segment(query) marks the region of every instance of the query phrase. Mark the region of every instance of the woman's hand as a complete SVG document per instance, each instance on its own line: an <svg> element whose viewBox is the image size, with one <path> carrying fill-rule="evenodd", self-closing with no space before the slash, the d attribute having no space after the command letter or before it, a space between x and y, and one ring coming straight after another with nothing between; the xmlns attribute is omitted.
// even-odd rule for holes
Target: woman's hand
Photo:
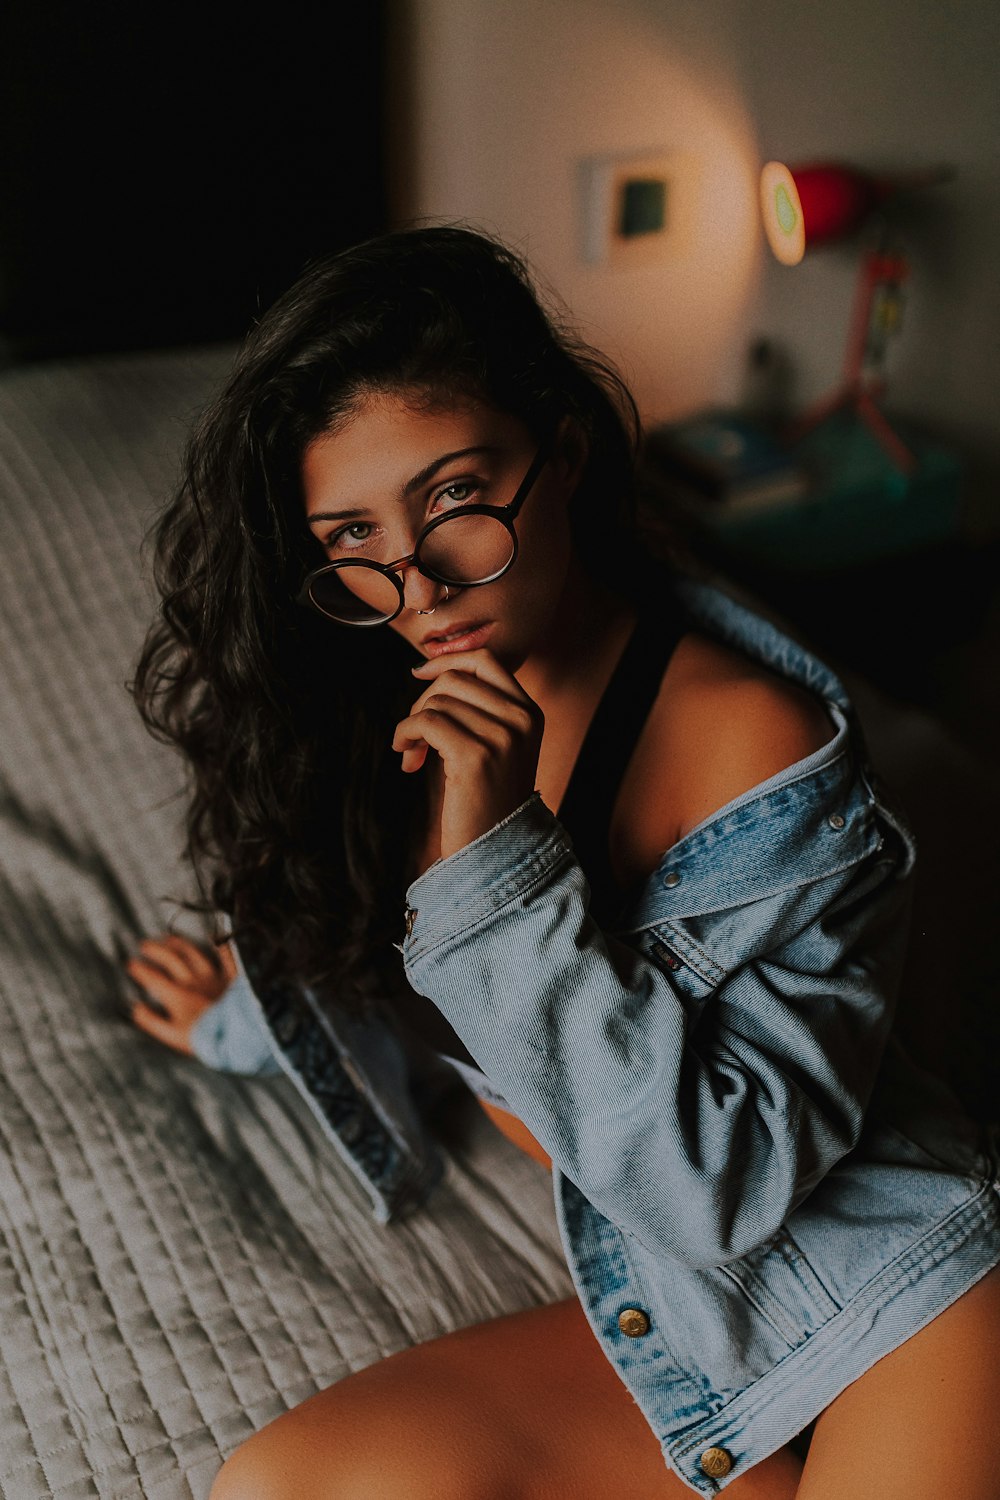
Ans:
<svg viewBox="0 0 1000 1500"><path fill-rule="evenodd" d="M441 815L441 858L447 857L489 830L526 800L533 793L544 721L541 710L490 652L483 648L474 651L448 654L431 659L414 668L414 674L430 684L414 704L410 715L397 725L391 748L402 752L402 770L409 773L420 769L430 748L440 755L444 774L444 791Z"/></svg>
<svg viewBox="0 0 1000 1500"><path fill-rule="evenodd" d="M211 957L192 941L172 933L160 939L145 939L140 944L140 955L129 960L125 966L130 976L160 1009L140 1000L133 1005L132 1016L136 1024L158 1040L187 1055L193 1055L191 1032L198 1019L224 992L237 973L235 961L228 943L218 946L217 957Z"/></svg>

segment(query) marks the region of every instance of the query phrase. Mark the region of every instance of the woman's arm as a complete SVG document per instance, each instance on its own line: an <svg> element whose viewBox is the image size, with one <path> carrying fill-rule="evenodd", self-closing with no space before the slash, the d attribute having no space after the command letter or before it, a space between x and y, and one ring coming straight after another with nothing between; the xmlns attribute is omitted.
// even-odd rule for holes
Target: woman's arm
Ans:
<svg viewBox="0 0 1000 1500"><path fill-rule="evenodd" d="M768 935L783 934L766 950L725 971L702 945L702 973L671 974L682 937L697 949L707 923L664 920L640 935L636 948L600 931L589 916L587 884L560 825L536 796L495 829L424 874L409 890L413 927L404 949L409 982L438 1005L475 1058L555 1162L601 1212L649 1246L698 1265L718 1264L745 1254L775 1231L804 1196L856 1142L891 1018L899 956L898 926L905 894L889 863L873 851L856 865L762 899L759 918ZM741 912L719 913L718 929ZM714 983L702 976L722 969Z"/></svg>
<svg viewBox="0 0 1000 1500"><path fill-rule="evenodd" d="M597 929L588 912L589 892L563 828L537 796L421 876L408 891L411 931L403 951L410 983L435 1002L547 1152L602 1213L652 1247L696 1264L717 1264L746 1253L767 1238L856 1141L891 1019L909 895L896 856L884 853L878 812L845 747L822 774L766 786L786 756L777 700L750 731L731 684L723 690L712 743L690 743L686 770L674 760L670 785L691 788L673 807L683 828L702 822L711 810L713 774L731 801L742 774L762 789L674 846L659 867L661 896L647 926L628 944ZM788 695L788 733L809 753L811 733Z"/></svg>

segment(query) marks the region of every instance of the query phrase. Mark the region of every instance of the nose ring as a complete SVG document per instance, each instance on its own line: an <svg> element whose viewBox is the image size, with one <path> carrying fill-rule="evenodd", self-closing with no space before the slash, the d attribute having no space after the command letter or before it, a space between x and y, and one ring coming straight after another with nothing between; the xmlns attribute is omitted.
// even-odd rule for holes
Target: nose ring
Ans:
<svg viewBox="0 0 1000 1500"><path fill-rule="evenodd" d="M436 611L437 605L428 610L418 610L415 612L419 615L431 615ZM444 584L444 598L443 602L447 602L450 596L448 585Z"/></svg>

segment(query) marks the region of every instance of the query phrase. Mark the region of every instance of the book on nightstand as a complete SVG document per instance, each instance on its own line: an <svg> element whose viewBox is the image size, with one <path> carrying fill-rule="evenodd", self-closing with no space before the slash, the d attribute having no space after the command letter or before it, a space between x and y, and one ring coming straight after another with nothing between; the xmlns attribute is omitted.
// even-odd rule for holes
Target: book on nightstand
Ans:
<svg viewBox="0 0 1000 1500"><path fill-rule="evenodd" d="M646 437L644 453L673 500L686 509L705 513L711 524L727 515L742 515L795 505L806 498L811 487L808 474L789 451L757 423L734 411L706 411L686 420L652 427Z"/></svg>
<svg viewBox="0 0 1000 1500"><path fill-rule="evenodd" d="M960 530L963 463L959 455L910 424L895 424L917 462L914 471L904 474L894 464L868 427L847 410L833 414L787 449L741 416L713 411L687 422L651 429L643 456L646 522L655 528L666 521L668 530L687 525L692 536L716 540L732 554L774 568L823 573L913 551L956 536Z"/></svg>

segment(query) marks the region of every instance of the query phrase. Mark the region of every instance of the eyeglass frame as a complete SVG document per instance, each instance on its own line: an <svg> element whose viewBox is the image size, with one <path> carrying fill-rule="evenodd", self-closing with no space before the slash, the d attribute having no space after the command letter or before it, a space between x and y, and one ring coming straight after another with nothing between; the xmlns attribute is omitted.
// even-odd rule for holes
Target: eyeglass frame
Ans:
<svg viewBox="0 0 1000 1500"><path fill-rule="evenodd" d="M296 603L314 610L335 623L365 629L390 623L405 609L404 586L399 577L400 570L414 563L422 575L448 587L467 588L480 586L497 581L512 567L518 557L518 540L514 523L545 464L552 455L553 439L547 436L540 445L512 500L505 506L492 506L481 504L459 506L430 521L420 531L412 553L391 563L383 564L367 559L341 559L324 564L308 573L296 597ZM500 570L488 578L464 583L447 578L420 563L418 556L425 537L456 516L482 515L499 521L509 533L512 544L512 555ZM400 602L393 613L374 620L343 620L323 609L311 596L311 588L316 578L347 567L366 567L382 573L395 585Z"/></svg>

